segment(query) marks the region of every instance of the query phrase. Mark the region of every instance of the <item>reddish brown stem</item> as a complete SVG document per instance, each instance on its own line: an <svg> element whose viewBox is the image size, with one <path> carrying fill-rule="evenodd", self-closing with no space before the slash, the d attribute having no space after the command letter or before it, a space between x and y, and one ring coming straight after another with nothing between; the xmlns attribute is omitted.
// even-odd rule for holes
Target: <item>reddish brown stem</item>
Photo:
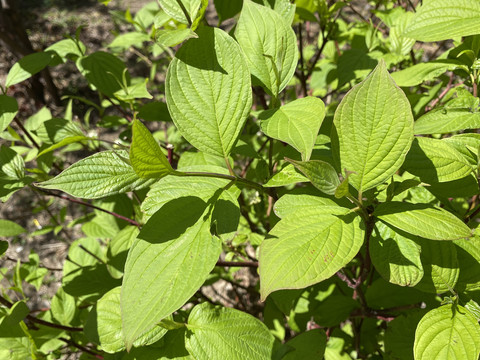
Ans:
<svg viewBox="0 0 480 360"><path fill-rule="evenodd" d="M231 267L254 267L254 268L258 267L258 263L256 262L243 261L238 262L232 261L227 261L219 260L218 262L217 260L216 266Z"/></svg>

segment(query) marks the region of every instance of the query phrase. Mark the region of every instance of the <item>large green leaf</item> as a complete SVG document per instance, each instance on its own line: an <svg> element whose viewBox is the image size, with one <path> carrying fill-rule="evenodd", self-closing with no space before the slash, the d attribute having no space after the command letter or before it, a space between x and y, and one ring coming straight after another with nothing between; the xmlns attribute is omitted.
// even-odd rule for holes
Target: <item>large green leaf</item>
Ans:
<svg viewBox="0 0 480 360"><path fill-rule="evenodd" d="M262 130L267 136L280 140L289 144L299 151L302 155L302 159L305 161L309 160L321 125L325 114L325 105L320 99L313 97L305 97L293 101L279 108L265 111L259 115L259 119L262 120L260 125Z"/></svg>
<svg viewBox="0 0 480 360"><path fill-rule="evenodd" d="M480 354L480 326L474 316L462 306L454 305L444 305L430 311L420 320L415 333L414 356L416 360L444 359L455 360L477 360Z"/></svg>
<svg viewBox="0 0 480 360"><path fill-rule="evenodd" d="M16 99L12 97L5 95L0 95L0 132L3 132L8 126L15 117L18 111L18 105Z"/></svg>
<svg viewBox="0 0 480 360"><path fill-rule="evenodd" d="M210 209L205 202L198 198L192 197L184 197L169 202L156 212L144 226L128 255L123 280L121 296L123 331L123 337L128 350L137 338L154 327L158 322L178 309L195 293L205 280L217 261L221 251L221 242L210 234Z"/></svg>
<svg viewBox="0 0 480 360"><path fill-rule="evenodd" d="M296 68L298 59L297 42L295 34L289 23L277 12L267 7L255 3L250 0L245 0L243 6L235 31L235 37L242 48L247 60L250 71L255 80L259 82L265 89L269 93L276 97L280 91L284 89L292 77Z"/></svg>
<svg viewBox="0 0 480 360"><path fill-rule="evenodd" d="M429 1L424 1L423 6L420 6L405 30L404 35L420 41L430 42L439 41L472 35L480 34L480 24L478 20L480 16L480 2L477 0L458 0L454 1L448 0L431 0Z"/></svg>
<svg viewBox="0 0 480 360"><path fill-rule="evenodd" d="M422 181L427 183L444 182L456 180L466 177L474 170L466 157L448 142L436 139L423 137L416 137L410 150L407 155L403 168L410 173L419 177Z"/></svg>
<svg viewBox="0 0 480 360"><path fill-rule="evenodd" d="M441 108L443 109L433 110L420 117L415 123L414 130L415 134L441 134L454 132L459 130L480 128L480 112L473 111L468 108L455 108L451 109L447 108Z"/></svg>
<svg viewBox="0 0 480 360"><path fill-rule="evenodd" d="M53 58L54 52L38 52L31 54L27 55L14 64L8 73L5 84L5 89L11 86L21 82L29 78L42 70L49 65Z"/></svg>
<svg viewBox="0 0 480 360"><path fill-rule="evenodd" d="M319 160L301 161L297 161L290 159L285 159L291 163L310 180L313 185L317 188L324 193L328 195L334 195L336 190L340 183L337 173L333 167L329 163Z"/></svg>
<svg viewBox="0 0 480 360"><path fill-rule="evenodd" d="M260 321L251 315L238 310L219 306L213 306L208 303L203 303L193 308L189 316L187 327L189 331L186 334L185 346L191 355L198 360L243 360L247 359L264 360L269 360L272 358L274 338L265 325Z"/></svg>
<svg viewBox="0 0 480 360"><path fill-rule="evenodd" d="M389 359L396 360L414 360L413 347L415 336L415 330L418 324L418 323L425 313L425 310L416 309L408 311L405 315L401 315L397 317L392 321L388 323L386 332L385 333L385 354Z"/></svg>
<svg viewBox="0 0 480 360"><path fill-rule="evenodd" d="M480 238L477 236L470 239L463 239L454 241L456 248L458 261L460 268L460 273L457 285L459 292L464 291L462 290L473 291L480 290Z"/></svg>
<svg viewBox="0 0 480 360"><path fill-rule="evenodd" d="M338 205L332 200L328 198L310 195L302 194L286 194L277 201L274 206L274 212L278 217L283 218L291 214L298 213L308 208L333 207L338 207Z"/></svg>
<svg viewBox="0 0 480 360"><path fill-rule="evenodd" d="M75 163L54 178L36 185L42 188L60 190L79 198L93 199L135 190L143 188L151 184L155 180L149 179L140 179L129 163L127 151L103 151L83 159Z"/></svg>
<svg viewBox="0 0 480 360"><path fill-rule="evenodd" d="M386 225L378 222L369 243L369 250L373 265L382 276L383 278L391 283L403 286L415 286L422 278L424 273L420 256L421 246L410 238L403 235L401 231L395 230Z"/></svg>
<svg viewBox="0 0 480 360"><path fill-rule="evenodd" d="M415 86L427 81L433 80L435 79L447 71L452 71L458 69L464 69L468 74L468 67L457 60L451 59L443 59L441 60L436 60L424 63L420 63L396 72L392 73L392 77L398 86L405 87Z"/></svg>
<svg viewBox="0 0 480 360"><path fill-rule="evenodd" d="M98 51L86 56L79 58L76 63L78 68L92 86L93 86L99 91L110 97L113 97L115 92L122 89L122 85L126 86L129 85L130 77L125 65L119 58L109 53ZM124 77L128 84L123 84Z"/></svg>
<svg viewBox="0 0 480 360"><path fill-rule="evenodd" d="M387 202L379 205L375 210L374 215L390 225L413 235L433 240L453 240L472 237L472 230L453 214L441 208L426 204L416 204L397 202Z"/></svg>
<svg viewBox="0 0 480 360"><path fill-rule="evenodd" d="M193 23L197 15L199 9L201 5L201 0L159 0L159 4L166 13L174 19L179 22L185 24Z"/></svg>
<svg viewBox="0 0 480 360"><path fill-rule="evenodd" d="M458 280L460 271L457 256L456 248L453 242L436 242L425 239L417 238L417 242L421 245L421 257L424 275L420 282L414 287L425 292L436 294L451 291L453 291Z"/></svg>
<svg viewBox="0 0 480 360"><path fill-rule="evenodd" d="M211 154L227 157L235 142L245 122L251 107L251 100L250 77L246 62L239 46L228 34L217 28L201 27L197 32L200 38L188 40L177 53L168 68L166 80L166 96L168 108L175 124L187 141L200 150Z"/></svg>
<svg viewBox="0 0 480 360"><path fill-rule="evenodd" d="M100 298L97 303L95 308L91 310L85 328L86 335L93 341L99 344L102 350L109 353L113 353L125 350L125 345L122 338L122 318L120 301L121 291L121 286L112 289ZM153 328L149 331L141 335L132 345L138 347L145 346L155 342L165 335L167 330L158 326Z"/></svg>
<svg viewBox="0 0 480 360"><path fill-rule="evenodd" d="M341 169L354 172L349 177L349 182L361 193L382 183L393 175L402 164L413 140L413 118L408 100L402 90L398 88L388 73L384 62L380 61L374 71L362 82L350 90L339 105L334 115L334 127L332 131L332 148Z"/></svg>
<svg viewBox="0 0 480 360"><path fill-rule="evenodd" d="M313 208L304 208L302 212L291 213L283 218L270 232L268 236L261 244L259 258L260 292L263 300L272 292L281 289L290 289L303 288L326 279L333 275L350 261L358 252L363 243L364 231L359 217L348 209L336 206Z"/></svg>
<svg viewBox="0 0 480 360"><path fill-rule="evenodd" d="M135 120L132 129L132 142L129 155L131 164L137 175L143 178L154 178L158 179L174 172L170 164L162 151L150 132L139 120Z"/></svg>

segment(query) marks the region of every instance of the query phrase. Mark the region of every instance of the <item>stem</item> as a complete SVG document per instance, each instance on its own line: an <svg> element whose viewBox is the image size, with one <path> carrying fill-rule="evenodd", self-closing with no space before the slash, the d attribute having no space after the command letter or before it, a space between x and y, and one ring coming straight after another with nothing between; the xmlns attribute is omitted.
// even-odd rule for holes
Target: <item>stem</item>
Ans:
<svg viewBox="0 0 480 360"><path fill-rule="evenodd" d="M95 254L86 248L82 245L81 244L77 246L91 256L101 263L104 264L106 264L104 260L103 260Z"/></svg>
<svg viewBox="0 0 480 360"><path fill-rule="evenodd" d="M104 357L97 353L79 344L78 344L72 340L67 339L62 337L61 337L58 339L64 342L70 346L74 347L84 352L92 355L99 359L104 359Z"/></svg>
<svg viewBox="0 0 480 360"><path fill-rule="evenodd" d="M300 69L298 75L299 79L301 83L302 88L305 98L308 94L307 83L306 79L307 79L304 72L304 67L303 46L302 24L301 22L300 22L298 26L299 48L299 53Z"/></svg>
<svg viewBox="0 0 480 360"><path fill-rule="evenodd" d="M53 328L60 329L73 332L81 332L85 329L78 327L72 327L53 323L43 320L37 318L31 315L28 315L24 318L33 323L38 323L36 324L42 325ZM2 304L8 308L12 308L14 304L13 304L2 296L0 296L0 304Z"/></svg>
<svg viewBox="0 0 480 360"><path fill-rule="evenodd" d="M73 198L67 196L63 194L59 194L55 193L39 188L37 188L39 192L40 191L48 195L60 198L66 200L70 202L75 203L94 209L104 212L117 218L125 221L137 227L141 227L140 223L139 223L132 219L126 217L117 213L104 209L101 208L92 204Z"/></svg>
<svg viewBox="0 0 480 360"><path fill-rule="evenodd" d="M18 119L15 116L14 121L17 124L27 137L37 149L40 149L40 147L38 144L31 135L28 131Z"/></svg>
<svg viewBox="0 0 480 360"><path fill-rule="evenodd" d="M50 267L40 264L39 263L38 267L44 268L50 271L63 271L63 269L61 268L54 268ZM21 264L31 264L27 261L23 261L19 259L15 259L8 256L7 255L5 259L9 261L16 262L20 261Z"/></svg>

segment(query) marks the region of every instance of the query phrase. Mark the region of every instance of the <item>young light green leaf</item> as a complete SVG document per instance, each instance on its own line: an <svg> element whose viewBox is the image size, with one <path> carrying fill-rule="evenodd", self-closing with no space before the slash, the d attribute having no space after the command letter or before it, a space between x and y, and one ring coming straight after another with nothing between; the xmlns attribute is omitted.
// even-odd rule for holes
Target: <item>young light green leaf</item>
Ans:
<svg viewBox="0 0 480 360"><path fill-rule="evenodd" d="M131 47L134 46L141 49L144 42L151 40L148 34L141 32L134 31L126 33L117 35L111 43L106 47L113 48L119 48L123 50L127 50Z"/></svg>
<svg viewBox="0 0 480 360"><path fill-rule="evenodd" d="M134 120L132 131L132 142L129 155L131 164L136 174L142 178L151 178L158 179L174 172L170 164L156 141L148 129L138 120Z"/></svg>
<svg viewBox="0 0 480 360"><path fill-rule="evenodd" d="M309 179L302 175L292 164L288 164L288 165L284 167L278 172L273 175L263 186L266 187L277 187L284 186L297 183L308 182Z"/></svg>
<svg viewBox="0 0 480 360"><path fill-rule="evenodd" d="M5 237L15 236L23 233L27 230L18 224L12 221L4 219L0 219L0 236Z"/></svg>
<svg viewBox="0 0 480 360"><path fill-rule="evenodd" d="M64 292L63 288L60 287L57 291L51 302L50 310L53 318L58 321L58 323L65 325L69 325L74 318L76 311L76 305L74 297Z"/></svg>
<svg viewBox="0 0 480 360"><path fill-rule="evenodd" d="M201 27L197 32L200 38L188 40L177 53L175 59L170 63L166 79L166 96L168 108L175 124L185 139L199 150L226 158L233 146L245 122L251 107L252 103L249 71L243 55L239 46L228 34L217 28Z"/></svg>
<svg viewBox="0 0 480 360"><path fill-rule="evenodd" d="M191 38L198 38L197 34L189 28L185 29L166 29L158 30L155 35L156 37L156 42L162 46L171 47L175 46Z"/></svg>
<svg viewBox="0 0 480 360"><path fill-rule="evenodd" d="M14 64L8 73L6 80L5 87L7 88L11 86L19 83L29 78L42 70L49 65L53 58L54 52L38 52L31 54L27 55Z"/></svg>
<svg viewBox="0 0 480 360"><path fill-rule="evenodd" d="M333 167L326 162L318 160L303 161L296 161L291 159L285 158L285 160L291 163L308 178L313 185L318 189L324 193L328 195L334 195L336 190L340 183L337 173Z"/></svg>
<svg viewBox="0 0 480 360"><path fill-rule="evenodd" d="M75 136L71 136L67 137L52 145L46 148L39 153L38 152L37 158L45 154L53 151L62 147L75 143L89 140L93 140L83 135L77 135Z"/></svg>
<svg viewBox="0 0 480 360"><path fill-rule="evenodd" d="M129 163L127 151L103 151L83 159L75 163L54 178L35 185L42 188L60 190L76 197L88 199L93 199L140 189L149 186L155 180L139 178Z"/></svg>
<svg viewBox="0 0 480 360"><path fill-rule="evenodd" d="M94 309L90 313L85 326L85 333L91 340L99 344L102 350L109 353L115 353L126 349L122 337L122 318L120 301L121 293L121 287L117 287L112 289L99 299ZM142 347L154 343L164 336L167 330L158 326L153 328L149 331L141 335L133 344L136 347Z"/></svg>
<svg viewBox="0 0 480 360"><path fill-rule="evenodd" d="M251 315L238 310L219 306L214 306L208 303L204 303L194 307L189 315L187 327L189 331L186 333L185 346L190 354L196 359L221 360L240 360L249 359L268 360L272 359L274 337L263 323Z"/></svg>
<svg viewBox="0 0 480 360"><path fill-rule="evenodd" d="M457 305L444 305L428 312L420 321L417 327L415 335L414 354L416 360L444 359L461 360L477 360L480 354L480 326L475 318L471 313L461 306Z"/></svg>
<svg viewBox="0 0 480 360"><path fill-rule="evenodd" d="M473 171L473 168L467 159L448 142L436 139L423 137L416 137L410 150L407 155L403 168L410 173L419 177L422 181L427 183L444 182L456 180L466 177Z"/></svg>
<svg viewBox="0 0 480 360"><path fill-rule="evenodd" d="M136 339L144 333L152 329L158 322L178 309L195 293L205 280L217 261L221 251L221 242L210 234L210 222L209 209L206 203L199 198L191 197L184 197L171 201L154 214L144 226L128 255L123 280L121 298L123 337L128 351Z"/></svg>
<svg viewBox="0 0 480 360"><path fill-rule="evenodd" d="M319 98L311 97L305 97L293 101L277 109L269 110L263 112L259 115L261 130L268 136L280 140L289 144L299 151L302 155L304 162L309 160L321 125L325 114L325 105Z"/></svg>
<svg viewBox="0 0 480 360"><path fill-rule="evenodd" d="M402 90L398 88L388 73L384 62L380 61L374 71L362 82L349 91L336 110L334 118L334 126L332 130L332 149L341 169L354 172L349 176L349 182L361 193L382 183L393 175L402 164L413 140L413 118L408 100Z"/></svg>
<svg viewBox="0 0 480 360"><path fill-rule="evenodd" d="M442 59L440 60L436 60L424 63L423 62L393 73L391 75L398 86L405 87L415 86L427 81L433 80L435 79L447 71L451 71L461 69L468 73L468 67L457 60L451 59Z"/></svg>
<svg viewBox="0 0 480 360"><path fill-rule="evenodd" d="M299 213L309 208L330 207L338 207L338 205L332 200L328 198L318 196L302 194L286 194L277 201L274 206L274 212L279 218L283 218L291 214Z"/></svg>
<svg viewBox="0 0 480 360"><path fill-rule="evenodd" d="M454 2L447 0L432 0L425 1L423 5L419 7L405 30L404 35L420 41L428 42L439 41L472 35L480 34L480 24L477 19L480 17L480 3L476 0L458 0Z"/></svg>
<svg viewBox="0 0 480 360"><path fill-rule="evenodd" d="M73 55L75 57L80 57L84 55L86 51L86 47L81 41L72 39L65 39L57 42L45 49L45 52L52 51L56 52L58 56L60 56L65 61L69 55Z"/></svg>
<svg viewBox="0 0 480 360"><path fill-rule="evenodd" d="M5 95L0 95L0 132L2 132L8 127L11 122L15 117L18 111L18 105L16 99L12 97Z"/></svg>
<svg viewBox="0 0 480 360"><path fill-rule="evenodd" d="M4 174L10 179L15 179L20 180L25 177L25 163L23 157L19 155L16 151L5 145L0 146L0 175Z"/></svg>
<svg viewBox="0 0 480 360"><path fill-rule="evenodd" d="M257 4L250 0L245 0L243 6L235 31L235 37L242 48L247 60L250 71L255 80L259 82L265 89L269 93L275 97L283 90L293 76L297 64L298 56L296 36L290 24L277 12L267 7Z"/></svg>
<svg viewBox="0 0 480 360"><path fill-rule="evenodd" d="M122 101L132 101L136 99L143 98L152 99L152 95L148 92L147 87L148 79L146 79L142 82L140 82L133 85L128 86L119 90L114 93L114 96L118 99Z"/></svg>
<svg viewBox="0 0 480 360"><path fill-rule="evenodd" d="M413 235L433 240L453 240L472 237L472 230L453 214L443 209L427 204L416 204L397 202L389 202L378 205L375 210L374 215L390 225Z"/></svg>
<svg viewBox="0 0 480 360"><path fill-rule="evenodd" d="M455 108L451 109L445 108L433 110L427 113L416 120L414 128L415 134L444 134L466 129L475 129L480 128L480 112L473 111L468 108Z"/></svg>
<svg viewBox="0 0 480 360"><path fill-rule="evenodd" d="M414 286L421 280L424 274L420 256L421 246L410 238L406 236L400 231L394 229L382 223L378 222L369 243L369 250L373 265L382 276L386 280L393 284L404 286Z"/></svg>
<svg viewBox="0 0 480 360"><path fill-rule="evenodd" d="M329 206L330 207L307 208L300 212L292 213L283 218L270 232L268 237L261 243L259 259L260 289L261 297L263 301L271 292L282 289L294 289L303 288L326 279L333 275L344 266L349 263L358 252L363 242L364 234L359 217L346 208Z"/></svg>

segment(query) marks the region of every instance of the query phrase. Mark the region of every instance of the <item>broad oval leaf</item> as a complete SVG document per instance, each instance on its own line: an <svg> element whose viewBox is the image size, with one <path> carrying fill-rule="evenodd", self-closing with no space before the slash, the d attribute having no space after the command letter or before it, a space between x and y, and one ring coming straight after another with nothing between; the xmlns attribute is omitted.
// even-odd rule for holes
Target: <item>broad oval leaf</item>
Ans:
<svg viewBox="0 0 480 360"><path fill-rule="evenodd" d="M5 89L11 86L21 82L29 78L42 70L50 64L53 58L54 54L53 52L37 52L25 56L12 66L8 73L5 84Z"/></svg>
<svg viewBox="0 0 480 360"><path fill-rule="evenodd" d="M174 172L170 164L150 132L139 120L134 120L132 131L132 142L129 154L131 164L137 175L143 178L154 178L159 179L173 172Z"/></svg>
<svg viewBox="0 0 480 360"><path fill-rule="evenodd" d="M454 109L442 108L444 109L433 110L427 113L416 120L414 127L415 134L444 134L466 129L475 129L480 128L480 113L467 108L452 108Z"/></svg>
<svg viewBox="0 0 480 360"><path fill-rule="evenodd" d="M453 240L472 237L472 230L453 214L441 208L426 204L417 204L398 202L388 202L378 205L375 210L374 215L390 225L413 235L433 240Z"/></svg>
<svg viewBox="0 0 480 360"><path fill-rule="evenodd" d="M27 230L20 225L12 221L4 219L0 219L0 236L3 237L15 236L23 233Z"/></svg>
<svg viewBox="0 0 480 360"><path fill-rule="evenodd" d="M474 316L467 310L463 307L458 305L444 305L430 311L420 320L415 333L414 356L416 360L444 359L461 360L477 360L480 354L480 326Z"/></svg>
<svg viewBox="0 0 480 360"><path fill-rule="evenodd" d="M469 175L474 170L467 158L453 146L445 141L431 138L417 137L414 141L410 150L402 167L410 173L419 177L424 182L429 183L444 182L456 180L463 178Z"/></svg>
<svg viewBox="0 0 480 360"><path fill-rule="evenodd" d="M413 118L408 100L403 92L395 83L388 73L384 62L380 61L374 71L363 81L347 93L335 112L332 134L332 148L337 161L342 169L353 172L349 178L349 182L361 193L382 183L393 175L402 164L413 140Z"/></svg>
<svg viewBox="0 0 480 360"><path fill-rule="evenodd" d="M306 209L316 207L314 208L325 207L338 207L338 205L332 200L328 198L311 195L303 194L285 194L275 203L274 208L274 212L279 218L283 218L291 214L297 213L301 212Z"/></svg>
<svg viewBox="0 0 480 360"><path fill-rule="evenodd" d="M369 250L373 265L385 280L397 285L404 286L415 286L422 278L424 273L420 257L421 247L418 243L406 236L384 224L378 222L369 243Z"/></svg>
<svg viewBox="0 0 480 360"><path fill-rule="evenodd" d="M252 75L265 89L268 92L275 97L284 89L292 77L296 68L298 59L297 40L294 32L289 23L277 12L267 7L255 3L250 0L245 0L243 6L235 31L235 37L246 55L248 66Z"/></svg>
<svg viewBox="0 0 480 360"><path fill-rule="evenodd" d="M277 109L269 110L263 112L259 115L261 130L268 136L280 140L289 144L299 151L302 155L302 159L305 161L309 160L321 125L325 115L325 105L319 98L311 97L305 97L293 101Z"/></svg>
<svg viewBox="0 0 480 360"><path fill-rule="evenodd" d="M245 122L251 107L252 99L250 77L246 62L239 46L228 34L217 28L201 27L197 32L200 38L188 40L177 53L168 68L166 80L166 96L168 108L175 124L187 141L200 150L212 154L227 157L235 142Z"/></svg>
<svg viewBox="0 0 480 360"><path fill-rule="evenodd" d="M472 35L480 34L480 23L478 20L480 17L480 2L477 0L458 0L454 1L448 0L432 0L425 1L423 5L419 7L405 30L404 35L420 41L428 42L439 41Z"/></svg>
<svg viewBox="0 0 480 360"><path fill-rule="evenodd" d="M98 301L95 308L90 313L85 328L86 335L93 341L98 343L103 351L113 353L125 350L125 345L122 338L122 317L120 301L121 291L121 287L119 286L104 294ZM133 346L138 347L149 345L155 342L164 336L167 330L158 326L145 333L134 342Z"/></svg>
<svg viewBox="0 0 480 360"><path fill-rule="evenodd" d="M123 337L128 351L136 339L144 333L152 329L158 322L178 309L195 293L205 280L217 261L221 251L221 242L210 234L210 223L209 208L205 202L198 198L192 197L184 197L169 202L153 215L142 229L128 255L125 267L121 296Z"/></svg>
<svg viewBox="0 0 480 360"><path fill-rule="evenodd" d="M439 60L436 60L424 63L419 63L391 74L392 77L398 86L405 87L415 86L427 81L433 80L443 74L447 71L451 71L461 69L468 73L469 72L468 67L457 60L451 59L443 59Z"/></svg>
<svg viewBox="0 0 480 360"><path fill-rule="evenodd" d="M346 208L329 206L329 207L310 208L286 216L271 230L268 236L261 244L259 259L260 289L261 297L263 301L271 292L282 289L298 289L317 283L330 277L351 261L358 252L363 243L364 237L363 226L358 216Z"/></svg>
<svg viewBox="0 0 480 360"><path fill-rule="evenodd" d="M83 159L75 163L54 178L35 185L42 188L60 190L76 197L88 199L94 199L140 189L148 186L155 181L151 179L140 179L128 162L128 152L123 151L103 151Z"/></svg>
<svg viewBox="0 0 480 360"><path fill-rule="evenodd" d="M268 360L272 359L274 338L268 329L262 322L251 315L238 310L219 306L214 306L208 303L204 303L194 307L189 315L187 327L189 331L186 333L185 346L190 354L197 360L240 360L249 359Z"/></svg>
<svg viewBox="0 0 480 360"><path fill-rule="evenodd" d="M12 97L5 95L0 95L0 132L2 132L8 127L11 122L15 117L18 111L18 105L16 99Z"/></svg>
<svg viewBox="0 0 480 360"><path fill-rule="evenodd" d="M340 185L340 181L338 177L337 173L333 167L329 163L319 160L301 161L297 161L290 159L286 158L287 161L291 163L310 180L313 185L318 189L324 193L328 195L334 195L338 186Z"/></svg>

